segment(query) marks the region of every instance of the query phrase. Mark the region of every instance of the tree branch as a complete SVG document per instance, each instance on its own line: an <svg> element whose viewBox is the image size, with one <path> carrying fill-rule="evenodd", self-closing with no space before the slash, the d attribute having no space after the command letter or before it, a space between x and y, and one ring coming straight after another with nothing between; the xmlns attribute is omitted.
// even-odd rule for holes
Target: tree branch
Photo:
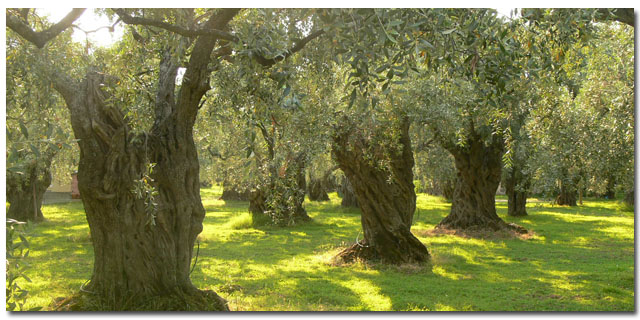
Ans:
<svg viewBox="0 0 640 320"><path fill-rule="evenodd" d="M306 44L324 34L324 30L320 30L315 32L300 40L296 42L294 46L281 55L270 59L264 58L263 56L259 55L255 57L256 61L260 64L266 67L269 67L280 61L284 60L293 54L299 51L304 48Z"/></svg>
<svg viewBox="0 0 640 320"><path fill-rule="evenodd" d="M217 38L235 42L239 39L234 35L230 33L215 29L189 29L176 25L157 20L138 17L134 17L126 13L125 9L112 9L120 18L125 23L131 25L140 25L157 27L187 37L208 36L212 36Z"/></svg>
<svg viewBox="0 0 640 320"><path fill-rule="evenodd" d="M32 29L27 24L17 17L8 13L6 15L6 23L8 27L30 42L31 42L39 48L43 48L46 43L72 25L74 21L78 19L85 10L86 9L74 9L59 22L44 31L37 32Z"/></svg>
<svg viewBox="0 0 640 320"><path fill-rule="evenodd" d="M610 10L611 9L602 8L597 10L599 15L596 19L599 20L612 20L627 24L627 25L634 27L634 22L635 18L634 9L632 8L618 8Z"/></svg>

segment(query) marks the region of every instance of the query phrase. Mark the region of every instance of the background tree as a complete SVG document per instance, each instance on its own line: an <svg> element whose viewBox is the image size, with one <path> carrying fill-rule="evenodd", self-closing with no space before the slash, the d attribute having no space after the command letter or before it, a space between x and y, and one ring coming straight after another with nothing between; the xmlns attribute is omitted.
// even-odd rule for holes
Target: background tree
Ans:
<svg viewBox="0 0 640 320"><path fill-rule="evenodd" d="M41 208L45 192L52 182L53 174L60 178L69 178L69 172L61 172L68 160L58 157L56 164L52 166L57 155L62 153L64 157L74 153L71 146L70 127L66 119L68 115L61 99L46 79L41 78L38 67L43 64L43 57L32 48L25 46L25 40L9 30L7 34L7 111L7 172L7 200L10 204L6 217L21 221L40 221L44 219ZM71 38L67 33L49 45L57 47L68 47L71 54L79 48L70 46ZM36 25L44 28L50 25L46 19L40 19L32 15L28 15Z"/></svg>
<svg viewBox="0 0 640 320"><path fill-rule="evenodd" d="M435 140L432 133L425 126L412 126L413 131L412 141L415 141L414 154L416 165L414 170L416 178L420 183L420 188L416 188L418 193L422 192L434 195L443 196L448 202L452 200L456 179L456 172L454 164L454 160L449 152L440 146Z"/></svg>
<svg viewBox="0 0 640 320"><path fill-rule="evenodd" d="M634 142L634 70L632 66L634 62L633 28L617 24L600 24L591 45L582 48L587 61L581 71L584 77L579 93L576 97L576 104L580 106L586 116L584 132L589 142L586 146L585 156L589 159L588 169L590 177L589 182L590 189L611 199L615 198L617 186L627 195L633 194ZM632 200L629 204L634 205Z"/></svg>

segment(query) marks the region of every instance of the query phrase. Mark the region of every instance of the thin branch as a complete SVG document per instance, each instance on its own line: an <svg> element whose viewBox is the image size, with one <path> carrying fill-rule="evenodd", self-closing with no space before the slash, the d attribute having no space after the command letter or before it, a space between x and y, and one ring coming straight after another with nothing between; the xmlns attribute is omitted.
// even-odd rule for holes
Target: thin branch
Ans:
<svg viewBox="0 0 640 320"><path fill-rule="evenodd" d="M30 42L37 46L39 48L43 48L46 43L65 30L72 25L74 21L78 19L85 10L86 9L73 9L70 13L65 16L62 20L44 31L36 32L29 26L19 18L8 13L6 15L6 23L8 27Z"/></svg>
<svg viewBox="0 0 640 320"><path fill-rule="evenodd" d="M307 43L324 34L324 30L320 30L315 32L300 40L295 43L295 45L284 53L276 57L269 59L263 57L259 55L255 57L256 61L260 64L266 67L269 67L280 61L284 60L293 54L303 49Z"/></svg>
<svg viewBox="0 0 640 320"><path fill-rule="evenodd" d="M635 27L635 16L633 8L621 8L611 9L600 8L598 11L598 15L595 20L614 20L619 22L624 23L632 27Z"/></svg>

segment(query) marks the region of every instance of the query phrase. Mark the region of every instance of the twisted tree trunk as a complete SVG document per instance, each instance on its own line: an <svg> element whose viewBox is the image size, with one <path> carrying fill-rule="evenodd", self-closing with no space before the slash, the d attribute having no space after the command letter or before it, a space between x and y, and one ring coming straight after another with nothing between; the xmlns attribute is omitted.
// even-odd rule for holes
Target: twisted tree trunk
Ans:
<svg viewBox="0 0 640 320"><path fill-rule="evenodd" d="M44 220L42 210L42 206L44 195L52 180L50 168L55 152L46 152L43 158L38 159L27 165L24 174L19 174L7 171L6 188L7 201L10 205L7 211L6 217L12 219L25 222L30 221L38 222Z"/></svg>
<svg viewBox="0 0 640 320"><path fill-rule="evenodd" d="M362 240L338 254L337 258L346 262L359 259L366 260L379 260L386 263L396 264L422 262L429 258L428 250L410 231L416 204L416 196L413 181L413 171L414 162L408 130L410 122L405 118L396 130L400 131L399 147L384 150L378 145L374 154L377 158L386 153L390 159L388 171L379 167L367 158L366 151L370 147L367 140L354 131L353 126L347 124L333 136L332 154L352 185L362 212L361 219L363 230Z"/></svg>
<svg viewBox="0 0 640 320"><path fill-rule="evenodd" d="M556 204L560 205L577 206L577 192L576 183L572 179L567 177L568 175L568 170L564 169L562 177L563 177L560 181L560 190L558 195L556 198Z"/></svg>
<svg viewBox="0 0 640 320"><path fill-rule="evenodd" d="M522 168L514 164L508 171L506 175L505 184L506 193L508 197L508 215L513 217L522 216L527 216L526 208L527 192L530 185L530 179L522 172Z"/></svg>
<svg viewBox="0 0 640 320"><path fill-rule="evenodd" d="M223 181L223 192L219 200L232 201L249 201L250 197L250 190L247 188L241 188L228 181Z"/></svg>
<svg viewBox="0 0 640 320"><path fill-rule="evenodd" d="M445 146L454 156L457 173L457 180L454 192L450 214L441 221L436 227L441 228L463 230L491 230L495 231L506 228L513 229L519 232L526 233L525 229L517 225L505 223L496 213L495 202L495 196L501 177L503 142L500 137L494 137L490 144L486 145L479 135L472 129L465 147L450 145Z"/></svg>
<svg viewBox="0 0 640 320"><path fill-rule="evenodd" d="M320 179L310 179L309 186L308 184L308 189L309 199L312 201L328 201L329 197L325 187L324 186L323 181Z"/></svg>
<svg viewBox="0 0 640 320"><path fill-rule="evenodd" d="M631 188L630 190L626 192L624 201L625 201L626 204L630 206L634 206L635 202L635 199L634 188Z"/></svg>
<svg viewBox="0 0 640 320"><path fill-rule="evenodd" d="M85 290L114 310L130 310L143 309L153 301L160 310L228 310L225 300L212 291L199 291L190 281L191 260L197 235L202 231L205 212L200 199L199 166L193 135L193 128L201 98L209 88L207 66L217 39L213 36L200 36L192 47L188 64L177 98L175 80L188 40L182 39L179 47L165 49L159 65L154 125L149 133L134 134L119 107L112 105L102 88L115 85L104 74L90 70L82 82L77 83L63 73L51 73L53 84L63 97L70 111L72 127L80 148L80 158L78 172L78 187L81 192L94 250L93 275ZM217 12L206 24L206 28L221 29L237 14L238 9L224 9Z"/></svg>
<svg viewBox="0 0 640 320"><path fill-rule="evenodd" d="M558 195L556 199L556 204L560 205L575 206L577 205L577 191L573 190L571 190L572 188L566 186L562 186Z"/></svg>
<svg viewBox="0 0 640 320"><path fill-rule="evenodd" d="M342 197L341 204L342 207L353 207L357 208L359 207L358 202L358 200L353 190L353 188L351 184L348 179L349 178L345 178L342 183L339 189Z"/></svg>
<svg viewBox="0 0 640 320"><path fill-rule="evenodd" d="M339 167L335 166L326 171L319 179L314 179L312 175L308 187L308 194L311 201L329 201L328 191L332 188L330 178L331 174Z"/></svg>
<svg viewBox="0 0 640 320"><path fill-rule="evenodd" d="M615 178L613 177L611 177L607 179L607 183L605 192L603 196L607 199L615 199Z"/></svg>

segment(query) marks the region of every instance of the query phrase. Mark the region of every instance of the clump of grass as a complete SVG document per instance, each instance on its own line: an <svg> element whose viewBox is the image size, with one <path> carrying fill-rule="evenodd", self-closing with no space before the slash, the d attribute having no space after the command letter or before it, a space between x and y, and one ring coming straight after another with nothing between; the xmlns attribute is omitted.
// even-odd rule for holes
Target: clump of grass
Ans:
<svg viewBox="0 0 640 320"><path fill-rule="evenodd" d="M231 219L228 223L229 228L235 230L248 229L253 227L254 226L254 222L252 217L250 213L248 212L244 212L240 214L231 218Z"/></svg>

